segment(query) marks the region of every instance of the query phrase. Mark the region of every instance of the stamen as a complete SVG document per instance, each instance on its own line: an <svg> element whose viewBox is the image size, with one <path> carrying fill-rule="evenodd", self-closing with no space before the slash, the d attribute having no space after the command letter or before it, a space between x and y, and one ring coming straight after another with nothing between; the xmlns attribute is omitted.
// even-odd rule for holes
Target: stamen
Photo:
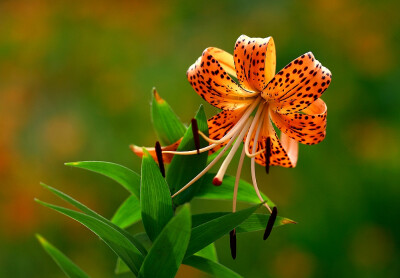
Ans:
<svg viewBox="0 0 400 278"><path fill-rule="evenodd" d="M185 190L189 187L195 182L199 179L214 166L225 153L233 143L234 141L233 137L234 138L238 136L239 131L236 132L236 133L223 149L212 162L205 167L200 173L187 184L184 186L182 188L172 195L172 198L179 194ZM251 119L248 119L247 125L249 125Z"/></svg>
<svg viewBox="0 0 400 278"><path fill-rule="evenodd" d="M251 158L255 157L266 151L266 149L262 149L257 152L253 154L249 154L248 157Z"/></svg>
<svg viewBox="0 0 400 278"><path fill-rule="evenodd" d="M253 111L262 98L260 97L256 99L246 111L241 118L235 125L223 138L216 140L210 138L200 131L198 133L207 141L213 144L206 147L199 149L200 153L211 150L212 149L220 144L221 144L233 138L236 134L246 123L249 118L250 115ZM197 149L192 151L164 151L164 153L172 154L177 155L192 155L197 153Z"/></svg>
<svg viewBox="0 0 400 278"><path fill-rule="evenodd" d="M270 137L267 137L266 142L265 157L266 155L266 163L265 170L266 168L266 173L269 174L270 161L271 151L271 141Z"/></svg>
<svg viewBox="0 0 400 278"><path fill-rule="evenodd" d="M157 141L155 145L155 150L157 158L160 171L163 177L165 178L165 168L163 160L162 151L160 143Z"/></svg>
<svg viewBox="0 0 400 278"><path fill-rule="evenodd" d="M245 147L246 155L250 157L251 157L251 155L249 151L250 142L251 140L251 136L253 133L255 127L262 112L263 112L264 106L262 103L258 108L257 112L256 113L253 121L251 125L249 130L248 135L245 142ZM254 142L254 144L253 147L255 144Z"/></svg>
<svg viewBox="0 0 400 278"><path fill-rule="evenodd" d="M199 131L197 121L196 119L192 119L191 122L192 131L195 145L197 152L197 154L200 154L200 144Z"/></svg>
<svg viewBox="0 0 400 278"><path fill-rule="evenodd" d="M262 197L258 188L255 171L255 157L251 158L251 173L253 185L255 190L258 197L261 202L265 202L264 201L263 197ZM253 155L255 152L259 135L263 121L263 117L261 117L260 121L257 128L254 140L252 151ZM264 205L272 214L272 211L268 204L266 203L264 203Z"/></svg>
<svg viewBox="0 0 400 278"><path fill-rule="evenodd" d="M208 151L212 149L217 146L217 144L213 144L206 147L202 148L198 150L184 151L164 151L163 153L167 154L182 155L191 155L199 153L197 152L202 153Z"/></svg>
<svg viewBox="0 0 400 278"><path fill-rule="evenodd" d="M228 133L220 139L216 140L208 137L203 133L200 130L199 133L204 139L210 143L215 144L220 144L230 139L237 130L242 128L251 114L257 106L261 99L261 97L259 97L250 105L240 119Z"/></svg>
<svg viewBox="0 0 400 278"><path fill-rule="evenodd" d="M273 227L276 220L277 214L277 208L275 207L274 206L271 214L267 223L266 229L264 234L263 239L266 240L269 236L271 232Z"/></svg>
<svg viewBox="0 0 400 278"><path fill-rule="evenodd" d="M231 255L234 260L236 257L236 231L234 228L230 233L230 243Z"/></svg>
<svg viewBox="0 0 400 278"><path fill-rule="evenodd" d="M250 117L247 123L237 138L231 150L228 155L225 159L215 177L212 184L219 185L222 183L223 178L229 165L233 158L237 150L241 144L243 139L247 132L251 121L252 120ZM214 183L216 180L217 184Z"/></svg>
<svg viewBox="0 0 400 278"><path fill-rule="evenodd" d="M245 155L245 151L243 147L242 151L238 165L237 171L235 179L235 182L233 196L233 206L232 211L235 212L236 212L236 208L238 189L239 184L242 168Z"/></svg>

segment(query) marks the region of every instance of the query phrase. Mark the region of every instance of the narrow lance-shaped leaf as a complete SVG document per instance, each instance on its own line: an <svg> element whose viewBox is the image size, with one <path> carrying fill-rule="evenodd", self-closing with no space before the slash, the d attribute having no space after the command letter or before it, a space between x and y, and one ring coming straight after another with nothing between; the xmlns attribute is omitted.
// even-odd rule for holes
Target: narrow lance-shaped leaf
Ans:
<svg viewBox="0 0 400 278"><path fill-rule="evenodd" d="M115 229L129 239L133 245L135 245L138 253L140 252L141 254L146 255L147 253L146 249L142 246L140 242L135 239L132 235L123 229L122 229L110 221L84 205L71 197L68 195L52 187L44 184L45 183L41 183L42 186L47 189L54 194L67 202L80 210L86 214L95 218L100 221L105 223L105 224L110 226Z"/></svg>
<svg viewBox="0 0 400 278"><path fill-rule="evenodd" d="M192 155L175 155L170 164L167 174L167 182L171 189L171 193L175 193L200 173L206 166L208 152ZM177 206L189 201L193 198L198 189L202 184L202 179L200 179L180 194L173 198L173 202ZM177 150L178 151L182 151L195 150L196 148L191 125L187 130ZM202 106L201 105L195 117L196 121L197 119L198 129L208 136L208 130L207 119ZM204 147L209 144L202 138L200 138L200 147Z"/></svg>
<svg viewBox="0 0 400 278"><path fill-rule="evenodd" d="M89 278L89 276L83 271L65 255L59 250L51 244L44 238L41 235L37 234L36 236L38 240L44 249L52 258L67 276L71 278Z"/></svg>
<svg viewBox="0 0 400 278"><path fill-rule="evenodd" d="M194 255L187 258L182 262L185 264L191 266L209 274L210 274L214 277L223 278L239 278L243 277L241 276L230 269L216 262L200 256L194 256Z"/></svg>
<svg viewBox="0 0 400 278"><path fill-rule="evenodd" d="M232 200L233 196L234 187L235 181L235 177L227 175L225 175L223 181L222 185L217 187L212 184L212 181L216 174L214 173L205 173L202 185L196 193L196 198L209 199ZM237 200L245 202L254 203L259 203L260 201L256 194L253 186L244 180L240 180L238 189ZM270 207L274 207L275 205L265 194L261 193L262 196L265 201Z"/></svg>
<svg viewBox="0 0 400 278"><path fill-rule="evenodd" d="M222 216L213 219L200 225L196 226L192 229L192 233L190 241L187 252L185 258L197 252L218 239L219 238L228 233L234 228L241 224L247 218L261 205L257 205L234 213L229 213Z"/></svg>
<svg viewBox="0 0 400 278"><path fill-rule="evenodd" d="M236 228L236 233L252 232L257 231L264 231L267 223L270 216L269 214L262 214L254 213L245 220L239 225ZM193 228L194 228L210 221L231 213L227 212L217 212L213 213L209 213L193 215L192 220L192 224ZM296 222L290 219L279 216L278 215L274 224L274 227L276 227L288 224L296 224Z"/></svg>
<svg viewBox="0 0 400 278"><path fill-rule="evenodd" d="M140 195L140 176L135 172L123 166L113 163L109 162L97 161L83 161L79 162L73 162L65 163L65 165L84 169L99 173L103 175L112 179L121 185L129 191L139 199Z"/></svg>
<svg viewBox="0 0 400 278"><path fill-rule="evenodd" d="M162 278L174 277L183 259L189 242L191 229L191 218L188 204L187 206L186 204L177 214L176 216L172 218L164 228L155 241L144 261L139 273L139 277L164 277Z"/></svg>
<svg viewBox="0 0 400 278"><path fill-rule="evenodd" d="M165 100L161 98L155 88L153 88L153 95L151 109L151 115L154 129L158 137L163 145L170 145L174 143L180 139L185 134L186 128L179 119Z"/></svg>
<svg viewBox="0 0 400 278"><path fill-rule="evenodd" d="M136 196L132 195L131 195L124 201L115 213L111 220L111 222L117 225L122 228L127 228L141 219L140 201L138 200Z"/></svg>
<svg viewBox="0 0 400 278"><path fill-rule="evenodd" d="M144 154L142 160L141 187L141 195L140 200L142 220L144 227L150 239L154 241L157 236L172 217L173 216L172 201L168 185L162 176L156 163L148 152L144 148Z"/></svg>
<svg viewBox="0 0 400 278"><path fill-rule="evenodd" d="M136 276L142 264L143 260L143 256L139 253L138 253L136 248L128 238L127 238L121 233L112 227L101 221L91 216L72 210L50 204L37 200L36 201L46 207L50 208L63 214L77 221L88 228L98 236L121 258L127 265Z"/></svg>

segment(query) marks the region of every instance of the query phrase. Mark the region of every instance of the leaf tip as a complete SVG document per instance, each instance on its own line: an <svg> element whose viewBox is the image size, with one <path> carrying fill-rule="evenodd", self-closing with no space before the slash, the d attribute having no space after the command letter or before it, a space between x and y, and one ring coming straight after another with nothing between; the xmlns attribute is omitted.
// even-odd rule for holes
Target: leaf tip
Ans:
<svg viewBox="0 0 400 278"><path fill-rule="evenodd" d="M165 102L158 93L155 87L152 88L153 96L156 102L160 104Z"/></svg>
<svg viewBox="0 0 400 278"><path fill-rule="evenodd" d="M36 233L35 236L39 242L43 245L47 242L46 241L40 234Z"/></svg>
<svg viewBox="0 0 400 278"><path fill-rule="evenodd" d="M78 166L79 164L79 162L67 162L63 164L66 166Z"/></svg>
<svg viewBox="0 0 400 278"><path fill-rule="evenodd" d="M142 154L142 158L144 159L149 157L150 155L150 154L145 147L142 147L141 150Z"/></svg>
<svg viewBox="0 0 400 278"><path fill-rule="evenodd" d="M297 222L287 218L284 219L280 222L283 224L299 224Z"/></svg>

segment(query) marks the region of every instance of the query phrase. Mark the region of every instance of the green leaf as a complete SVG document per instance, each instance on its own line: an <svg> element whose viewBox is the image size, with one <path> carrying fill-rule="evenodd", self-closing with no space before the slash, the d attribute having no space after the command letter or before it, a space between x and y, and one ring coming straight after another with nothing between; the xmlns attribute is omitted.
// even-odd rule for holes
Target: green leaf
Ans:
<svg viewBox="0 0 400 278"><path fill-rule="evenodd" d="M235 177L227 175L224 176L223 182L221 186L216 186L211 183L216 174L214 173L208 173L204 175L204 179L202 185L196 193L196 198L208 199L231 200L233 199L233 194L235 181ZM237 200L245 202L254 203L261 203L257 196L254 189L253 185L243 180L240 180L238 189ZM265 201L270 207L274 207L275 205L265 194L261 193L261 194Z"/></svg>
<svg viewBox="0 0 400 278"><path fill-rule="evenodd" d="M194 254L195 255L206 258L207 259L217 262L218 261L217 254L216 250L215 245L216 244L212 243Z"/></svg>
<svg viewBox="0 0 400 278"><path fill-rule="evenodd" d="M63 214L77 221L89 229L98 236L129 266L129 268L136 276L143 262L143 257L135 246L130 240L117 230L103 222L93 217L80 212L57 206L43 202L39 200L35 200L39 203L46 207L50 208Z"/></svg>
<svg viewBox="0 0 400 278"><path fill-rule="evenodd" d="M192 255L215 241L219 238L228 233L233 229L239 225L253 213L261 205L257 205L234 213L228 213L219 217L213 219L207 222L201 224L192 228L192 233L190 241L187 252L185 257Z"/></svg>
<svg viewBox="0 0 400 278"><path fill-rule="evenodd" d="M147 250L151 248L152 244L151 240L148 237L146 233L138 233L133 236L133 238L141 243ZM116 266L115 271L116 274L121 274L126 273L130 271L127 265L119 258L118 257Z"/></svg>
<svg viewBox="0 0 400 278"><path fill-rule="evenodd" d="M186 204L177 214L176 216L172 218L158 236L145 259L139 272L139 277L164 277L162 278L174 277L184 257L189 242L191 229L191 218L188 204L187 206Z"/></svg>
<svg viewBox="0 0 400 278"><path fill-rule="evenodd" d="M147 253L146 249L142 246L140 242L135 239L132 235L111 222L110 221L84 205L71 197L68 195L54 188L43 183L41 183L42 186L47 189L54 194L67 202L80 210L85 213L99 220L112 227L121 233L130 240L143 255L146 255Z"/></svg>
<svg viewBox="0 0 400 278"><path fill-rule="evenodd" d="M154 241L157 236L172 217L173 216L172 201L169 188L156 163L148 152L144 148L144 154L142 160L141 195L140 200L142 220L145 229L150 239Z"/></svg>
<svg viewBox="0 0 400 278"><path fill-rule="evenodd" d="M266 226L270 215L268 214L253 214L248 218L240 225L236 228L236 233L250 232L257 231L265 231ZM288 224L296 224L296 222L290 219L278 216L277 216L276 220L274 223L274 228L280 226Z"/></svg>
<svg viewBox="0 0 400 278"><path fill-rule="evenodd" d="M167 173L167 182L171 189L171 193L175 193L194 178L206 167L208 151L203 153L192 155L175 155L172 160ZM189 201L193 198L197 190L202 184L202 179L200 179L180 194L173 198L173 202L177 206ZM179 151L196 150L195 145L191 125L187 130L177 150ZM202 106L201 105L194 118L197 120L199 130L208 136L208 130L207 119ZM208 146L208 143L200 136L200 146L203 147Z"/></svg>
<svg viewBox="0 0 400 278"><path fill-rule="evenodd" d="M243 277L241 276L230 269L222 265L217 262L207 259L203 257L193 255L187 258L182 263L191 266L209 274L210 274L214 277L223 278L239 278Z"/></svg>
<svg viewBox="0 0 400 278"><path fill-rule="evenodd" d="M97 161L83 161L79 162L73 162L65 163L65 165L84 169L99 173L103 175L112 179L121 185L129 191L139 199L140 193L140 176L135 172L123 166L113 163L109 162Z"/></svg>
<svg viewBox="0 0 400 278"><path fill-rule="evenodd" d="M89 276L84 272L66 256L59 250L51 244L44 238L40 235L36 234L37 239L44 249L52 258L56 263L68 277L73 278L88 278Z"/></svg>
<svg viewBox="0 0 400 278"><path fill-rule="evenodd" d="M179 119L165 100L160 97L155 88L153 88L153 95L151 109L151 115L154 128L157 136L163 145L169 145L174 143L180 139L185 134L186 128Z"/></svg>
<svg viewBox="0 0 400 278"><path fill-rule="evenodd" d="M115 213L111 220L111 222L117 225L122 228L127 228L141 219L140 201L138 200L136 196L132 195L131 195L124 201Z"/></svg>
<svg viewBox="0 0 400 278"><path fill-rule="evenodd" d="M270 214L253 214L236 227L236 233L250 232L257 231L265 230ZM193 215L192 218L192 228L199 226L212 220L229 214L231 214L227 212L217 212L213 213L209 213ZM287 224L296 224L296 222L290 219L278 216L277 217L273 227L281 226Z"/></svg>

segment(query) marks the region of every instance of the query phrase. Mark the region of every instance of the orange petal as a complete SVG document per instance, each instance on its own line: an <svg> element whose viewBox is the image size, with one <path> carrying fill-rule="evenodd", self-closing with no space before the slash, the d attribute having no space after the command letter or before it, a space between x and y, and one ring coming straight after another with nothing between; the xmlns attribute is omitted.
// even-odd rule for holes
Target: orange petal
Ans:
<svg viewBox="0 0 400 278"><path fill-rule="evenodd" d="M281 136L280 137L282 146L286 151L293 166L294 167L296 166L298 158L298 142L286 135L285 133L281 132Z"/></svg>
<svg viewBox="0 0 400 278"><path fill-rule="evenodd" d="M319 143L325 138L326 132L326 123L327 109L326 105L322 99L318 99L308 107L302 111L304 113L281 114L270 110L270 114L276 126L284 133L291 138L301 143L310 145Z"/></svg>
<svg viewBox="0 0 400 278"><path fill-rule="evenodd" d="M209 134L209 138L216 140L220 139L230 131L233 126L237 123L244 113L247 107L246 106L239 109L227 111L222 111L208 120ZM209 152L212 153L218 150L229 142L229 140L219 145Z"/></svg>
<svg viewBox="0 0 400 278"><path fill-rule="evenodd" d="M178 141L168 146L161 147L162 151L176 151L182 139L179 139ZM138 156L141 157L143 156L143 151L142 147L139 147L135 145L130 145L131 150ZM163 159L164 163L170 163L173 157L173 154L167 154L163 153ZM146 149L150 154L152 156L154 160L158 162L157 157L155 150L155 148L146 148Z"/></svg>
<svg viewBox="0 0 400 278"><path fill-rule="evenodd" d="M234 54L235 65L238 79L243 86L251 90L255 90L260 91L264 89L268 82L275 74L276 60L274 40L270 37L262 39L263 38L250 38L242 34L238 39L235 45Z"/></svg>
<svg viewBox="0 0 400 278"><path fill-rule="evenodd" d="M207 49L208 53L214 57L220 64L225 71L232 76L236 77L236 72L234 64L234 60L232 54L229 53L221 49L215 47L211 47Z"/></svg>
<svg viewBox="0 0 400 278"><path fill-rule="evenodd" d="M283 69L279 72L274 77L263 91L261 95L266 99L271 100L271 105L272 109L278 112L287 114L303 110L320 97L330 84L332 75L328 69L324 67L316 60L311 52L309 52L301 56L290 63Z"/></svg>
<svg viewBox="0 0 400 278"><path fill-rule="evenodd" d="M271 146L270 163L271 166L280 166L288 168L295 167L297 160L297 150L296 145L289 141L284 138L285 145L281 144L281 143L275 131L269 118L268 113L263 122L263 125L260 132L259 137L257 141L257 145L256 152L261 150L266 149L266 143L267 137L270 137ZM265 152L263 152L255 157L255 161L262 166L266 166L266 156ZM250 142L250 146L249 150L251 151L254 143L254 139L257 127L256 127L252 135ZM291 153L291 155L287 155L289 150ZM285 148L288 147L288 152Z"/></svg>
<svg viewBox="0 0 400 278"><path fill-rule="evenodd" d="M242 89L228 74L232 65L226 53L222 53L213 48L207 48L203 53L203 55L188 69L187 76L190 83L197 93L204 99L212 105L223 110L230 110L242 107L253 101L253 96L249 97L249 93ZM219 61L214 55L220 58L222 58L221 63Z"/></svg>

